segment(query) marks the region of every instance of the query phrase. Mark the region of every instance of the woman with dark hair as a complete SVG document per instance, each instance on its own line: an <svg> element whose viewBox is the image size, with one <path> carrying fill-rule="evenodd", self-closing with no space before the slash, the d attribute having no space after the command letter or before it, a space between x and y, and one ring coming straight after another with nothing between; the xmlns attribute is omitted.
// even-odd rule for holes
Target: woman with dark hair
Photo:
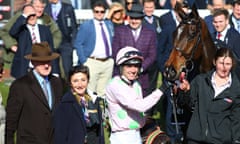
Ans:
<svg viewBox="0 0 240 144"><path fill-rule="evenodd" d="M89 75L89 70L87 66L79 65L81 66L76 66L71 69L69 73L69 79L70 90L63 97L61 102L57 108L55 112L54 119L55 137L55 144L67 144L65 143L74 144L104 144L104 137L102 123L102 118L101 109L99 103L100 99L95 93L88 90L87 88L89 81L90 76Z"/></svg>
<svg viewBox="0 0 240 144"><path fill-rule="evenodd" d="M131 10L133 4L137 4L140 3L139 0L125 0L124 5L125 3L125 10L127 13L130 9ZM125 24L129 24L130 17L127 15L126 14L124 20L125 18Z"/></svg>
<svg viewBox="0 0 240 144"><path fill-rule="evenodd" d="M226 48L220 48L217 52L214 59L213 63L215 67L212 71L199 75L192 80L190 85L187 80L184 79L180 87L184 91L181 97L192 109L193 107L193 113L188 127L187 134L187 138L188 144L225 144L234 144L240 142L240 130L239 132L240 124L240 83L236 75L233 71L233 67L235 63L233 54L230 49Z"/></svg>

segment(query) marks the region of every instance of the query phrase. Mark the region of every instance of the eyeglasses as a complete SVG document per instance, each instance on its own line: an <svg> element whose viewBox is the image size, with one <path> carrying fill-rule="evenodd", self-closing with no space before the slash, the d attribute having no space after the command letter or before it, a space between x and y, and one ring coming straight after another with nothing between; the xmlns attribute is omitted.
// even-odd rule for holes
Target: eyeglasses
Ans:
<svg viewBox="0 0 240 144"><path fill-rule="evenodd" d="M124 10L122 9L114 11L114 13L122 12Z"/></svg>
<svg viewBox="0 0 240 144"><path fill-rule="evenodd" d="M104 14L105 12L106 11L102 11L94 10L94 13L100 13Z"/></svg>
<svg viewBox="0 0 240 144"><path fill-rule="evenodd" d="M127 5L134 4L136 3L134 2L126 2Z"/></svg>

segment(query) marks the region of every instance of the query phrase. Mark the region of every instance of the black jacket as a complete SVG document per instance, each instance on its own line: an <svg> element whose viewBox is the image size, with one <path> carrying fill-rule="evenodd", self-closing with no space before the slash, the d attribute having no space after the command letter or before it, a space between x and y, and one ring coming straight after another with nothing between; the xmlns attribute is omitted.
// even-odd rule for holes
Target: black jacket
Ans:
<svg viewBox="0 0 240 144"><path fill-rule="evenodd" d="M218 96L214 98L214 89L211 82L211 77L214 71L210 71L209 73L203 74L198 75L191 83L191 90L187 93L185 93L186 102L190 102L189 105L194 106L193 114L191 119L189 125L187 132L187 139L202 142L216 144L233 144L240 140L240 90L240 83L235 74L233 73L231 74L232 78L232 83L230 87L221 92ZM190 97L189 101L186 99Z"/></svg>
<svg viewBox="0 0 240 144"><path fill-rule="evenodd" d="M66 3L62 3L62 7L57 17L56 23L57 23L59 28L62 33L62 44L67 42L68 43L72 43L72 42L75 38L77 30L76 15L75 17L74 7L73 9L72 5ZM52 18L52 15L51 4L48 4L45 8L45 12L51 16Z"/></svg>

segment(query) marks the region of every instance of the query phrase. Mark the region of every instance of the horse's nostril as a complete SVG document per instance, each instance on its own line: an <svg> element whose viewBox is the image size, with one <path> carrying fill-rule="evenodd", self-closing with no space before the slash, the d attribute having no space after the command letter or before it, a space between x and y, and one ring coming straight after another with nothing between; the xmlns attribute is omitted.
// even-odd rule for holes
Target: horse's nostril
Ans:
<svg viewBox="0 0 240 144"><path fill-rule="evenodd" d="M176 72L174 68L171 66L170 67L166 67L165 70L165 75L163 75L169 79L171 79L175 77L176 76Z"/></svg>
<svg viewBox="0 0 240 144"><path fill-rule="evenodd" d="M171 77L174 77L176 74L176 72L173 67L171 67L170 72Z"/></svg>

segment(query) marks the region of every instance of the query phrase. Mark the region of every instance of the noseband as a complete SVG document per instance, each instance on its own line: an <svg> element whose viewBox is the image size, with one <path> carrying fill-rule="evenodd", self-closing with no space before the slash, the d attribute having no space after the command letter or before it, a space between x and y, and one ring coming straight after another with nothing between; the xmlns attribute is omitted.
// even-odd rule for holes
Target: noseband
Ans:
<svg viewBox="0 0 240 144"><path fill-rule="evenodd" d="M185 64L185 68L186 72L190 72L194 69L194 65L193 58L195 54L196 51L201 39L201 26L199 21L197 22L191 21L192 20L188 21L182 21L181 24L193 25L197 25L196 31L197 33L197 40L193 47L189 58L187 55L187 54L184 53L180 48L176 48L176 50L180 52L184 57L186 60Z"/></svg>

